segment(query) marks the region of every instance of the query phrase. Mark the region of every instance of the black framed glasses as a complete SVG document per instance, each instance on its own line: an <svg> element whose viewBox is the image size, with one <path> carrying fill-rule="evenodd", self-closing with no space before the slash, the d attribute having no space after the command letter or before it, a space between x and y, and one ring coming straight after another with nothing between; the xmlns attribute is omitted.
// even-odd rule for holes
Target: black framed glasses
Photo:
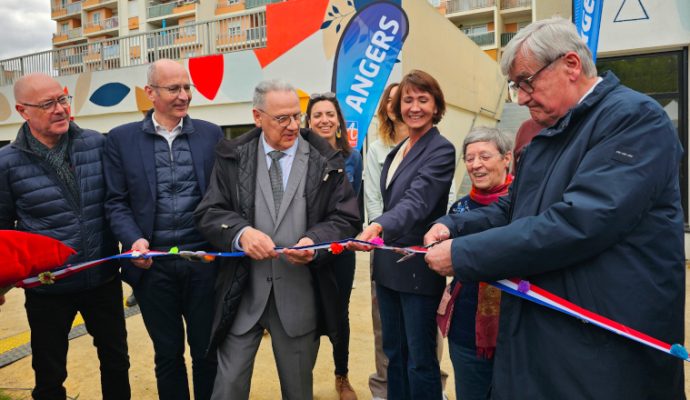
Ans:
<svg viewBox="0 0 690 400"><path fill-rule="evenodd" d="M53 110L57 104L58 104L65 108L70 106L73 97L70 95L64 95L55 99L46 101L38 104L20 103L24 106L38 108L45 111Z"/></svg>
<svg viewBox="0 0 690 400"><path fill-rule="evenodd" d="M314 93L310 95L310 100L314 101L318 100L329 99L334 99L336 98L336 94L332 92L326 92L324 93Z"/></svg>
<svg viewBox="0 0 690 400"><path fill-rule="evenodd" d="M298 126L302 123L301 122L303 114L299 112L291 115L283 115L275 116L261 109L256 108L258 111L270 117L278 123L282 127L288 127L294 119Z"/></svg>
<svg viewBox="0 0 690 400"><path fill-rule="evenodd" d="M499 156L503 156L502 154L498 153L494 153L494 154L486 152L487 153L483 152L477 155L473 154L463 156L463 159L465 163L470 164L474 163L475 159L479 159L482 163L486 163L494 157L498 155Z"/></svg>
<svg viewBox="0 0 690 400"><path fill-rule="evenodd" d="M540 73L557 61L562 58L566 54L562 54L547 63L534 73L530 76L524 79L516 81L508 81L509 94L512 101L517 103L518 101L519 89L528 94L532 94L534 91L533 83Z"/></svg>
<svg viewBox="0 0 690 400"><path fill-rule="evenodd" d="M161 86L150 84L149 85L149 86L158 89L165 89L171 95L178 96L183 89L188 95L190 95L194 86L195 85L187 84L181 85Z"/></svg>

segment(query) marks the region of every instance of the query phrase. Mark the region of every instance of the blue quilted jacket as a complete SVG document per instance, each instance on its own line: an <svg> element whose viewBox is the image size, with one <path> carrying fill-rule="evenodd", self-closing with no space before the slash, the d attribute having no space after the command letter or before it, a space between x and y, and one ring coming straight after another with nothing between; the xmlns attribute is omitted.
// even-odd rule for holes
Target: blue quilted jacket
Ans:
<svg viewBox="0 0 690 400"><path fill-rule="evenodd" d="M29 149L21 127L15 142L0 149L0 229L12 229L45 235L57 239L78 252L69 258L68 263L76 263L116 254L117 245L110 231L104 214L105 184L103 176L102 156L105 137L94 131L82 129L72 122L68 132L71 142L68 155L78 183L81 200L79 205L74 204L64 195L65 189L52 168ZM72 293L97 287L117 277L119 269L113 262L83 271L49 285L41 286L31 290L47 293Z"/></svg>

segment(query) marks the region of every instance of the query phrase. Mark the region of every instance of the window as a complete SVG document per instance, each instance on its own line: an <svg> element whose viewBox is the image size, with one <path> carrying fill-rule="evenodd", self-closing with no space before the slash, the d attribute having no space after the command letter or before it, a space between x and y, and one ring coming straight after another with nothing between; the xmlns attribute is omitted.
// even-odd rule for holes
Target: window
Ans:
<svg viewBox="0 0 690 400"><path fill-rule="evenodd" d="M686 149L688 148L688 77L688 58L687 49L680 51L597 59L597 68L600 75L609 70L613 71L623 84L637 91L644 93L658 101L667 113L677 129L682 146ZM680 167L680 175L681 199L685 217L686 229L688 228L688 155L685 151Z"/></svg>
<svg viewBox="0 0 690 400"><path fill-rule="evenodd" d="M60 27L60 32L63 34L67 34L69 30L69 23L65 22L66 23L62 23Z"/></svg>
<svg viewBox="0 0 690 400"><path fill-rule="evenodd" d="M241 34L241 26L240 22L236 22L232 23L228 23L228 27L227 25L228 31L228 36L233 37L231 36L236 36Z"/></svg>
<svg viewBox="0 0 690 400"><path fill-rule="evenodd" d="M440 0L428 0L428 1L431 5L435 7L439 7L440 5Z"/></svg>
<svg viewBox="0 0 690 400"><path fill-rule="evenodd" d="M488 33L488 28L486 24L481 24L483 25L476 25L465 27L462 28L463 33L464 33L469 36L482 34L484 33Z"/></svg>
<svg viewBox="0 0 690 400"><path fill-rule="evenodd" d="M99 25L101 20L101 13L99 12L92 14L92 24L95 25Z"/></svg>

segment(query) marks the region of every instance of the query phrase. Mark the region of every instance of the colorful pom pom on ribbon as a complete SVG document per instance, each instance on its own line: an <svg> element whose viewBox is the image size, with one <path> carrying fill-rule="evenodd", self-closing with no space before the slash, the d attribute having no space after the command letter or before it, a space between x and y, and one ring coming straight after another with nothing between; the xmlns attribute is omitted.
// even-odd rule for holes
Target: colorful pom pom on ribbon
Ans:
<svg viewBox="0 0 690 400"><path fill-rule="evenodd" d="M371 244L375 246L383 246L384 244L384 242L382 238L377 236L371 240L370 241Z"/></svg>
<svg viewBox="0 0 690 400"><path fill-rule="evenodd" d="M330 244L330 246L329 250L335 255L342 253L344 250L344 245L343 247L340 243L334 242Z"/></svg>
<svg viewBox="0 0 690 400"><path fill-rule="evenodd" d="M50 271L47 271L43 272L38 275L38 279L40 283L45 285L54 284L55 280L53 275Z"/></svg>
<svg viewBox="0 0 690 400"><path fill-rule="evenodd" d="M670 349L670 353L674 356L679 358L685 360L687 359L689 355L687 350L682 345L678 344L673 344Z"/></svg>
<svg viewBox="0 0 690 400"><path fill-rule="evenodd" d="M526 293L529 292L530 288L530 284L529 281L523 280L521 280L518 284L517 290L522 293Z"/></svg>
<svg viewBox="0 0 690 400"><path fill-rule="evenodd" d="M171 248L168 253L171 254L179 254L179 248L176 246L175 246Z"/></svg>

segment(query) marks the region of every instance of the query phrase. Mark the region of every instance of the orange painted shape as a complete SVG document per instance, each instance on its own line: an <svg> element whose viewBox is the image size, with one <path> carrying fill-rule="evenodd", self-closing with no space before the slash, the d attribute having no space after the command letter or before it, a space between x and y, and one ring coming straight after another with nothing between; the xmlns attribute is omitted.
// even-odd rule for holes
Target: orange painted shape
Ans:
<svg viewBox="0 0 690 400"><path fill-rule="evenodd" d="M143 89L137 86L135 88L135 96L138 110L144 114L148 112L153 106L152 102L148 97Z"/></svg>
<svg viewBox="0 0 690 400"><path fill-rule="evenodd" d="M256 56L262 68L265 67L288 51L311 35L319 30L330 0L295 0L266 5L266 19L267 47L254 50Z"/></svg>
<svg viewBox="0 0 690 400"><path fill-rule="evenodd" d="M224 59L222 54L192 58L189 59L189 69L192 80L197 90L205 97L211 101L215 98L222 82L224 69Z"/></svg>

